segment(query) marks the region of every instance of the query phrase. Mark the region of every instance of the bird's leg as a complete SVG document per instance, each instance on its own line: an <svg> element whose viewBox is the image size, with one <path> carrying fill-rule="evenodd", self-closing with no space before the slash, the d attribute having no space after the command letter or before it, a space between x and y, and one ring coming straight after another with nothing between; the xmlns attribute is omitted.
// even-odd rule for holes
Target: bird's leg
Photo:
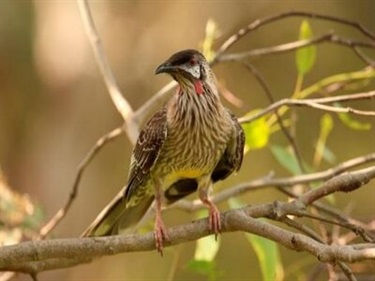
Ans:
<svg viewBox="0 0 375 281"><path fill-rule="evenodd" d="M162 205L163 199L163 194L162 183L159 179L154 181L155 192L155 196L156 206L155 205L156 212L155 219L154 232L154 236L156 248L158 252L162 255L163 255L163 241L165 240L169 240L169 236L166 228L162 219L161 212Z"/></svg>
<svg viewBox="0 0 375 281"><path fill-rule="evenodd" d="M221 232L221 226L220 213L216 205L209 200L209 193L212 185L211 178L208 176L201 181L200 181L198 189L199 195L199 197L203 204L204 204L208 207L209 211L209 230L215 234L215 239L217 239L217 235Z"/></svg>

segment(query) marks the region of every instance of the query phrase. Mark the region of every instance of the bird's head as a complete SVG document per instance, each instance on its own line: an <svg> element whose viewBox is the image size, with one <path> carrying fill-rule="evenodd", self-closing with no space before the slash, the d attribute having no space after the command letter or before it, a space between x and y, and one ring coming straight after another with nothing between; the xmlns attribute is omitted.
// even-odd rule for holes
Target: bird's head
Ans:
<svg viewBox="0 0 375 281"><path fill-rule="evenodd" d="M189 49L178 52L173 55L156 69L156 74L167 73L171 75L179 84L182 90L186 90L193 85L196 93L201 95L204 91L203 86L205 83L208 76L211 77L210 68L208 63L204 56L199 52L193 49Z"/></svg>

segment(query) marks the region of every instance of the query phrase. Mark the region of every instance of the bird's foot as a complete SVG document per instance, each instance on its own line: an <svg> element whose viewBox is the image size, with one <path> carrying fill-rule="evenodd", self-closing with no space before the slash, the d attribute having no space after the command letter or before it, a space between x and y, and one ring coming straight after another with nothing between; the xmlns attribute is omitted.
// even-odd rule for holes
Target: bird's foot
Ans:
<svg viewBox="0 0 375 281"><path fill-rule="evenodd" d="M164 241L168 241L170 240L168 232L161 217L157 216L155 221L154 232L155 245L158 252L163 256L163 243Z"/></svg>
<svg viewBox="0 0 375 281"><path fill-rule="evenodd" d="M209 231L215 234L215 240L217 240L217 236L221 233L221 224L220 213L216 206L212 203L210 201L209 208Z"/></svg>

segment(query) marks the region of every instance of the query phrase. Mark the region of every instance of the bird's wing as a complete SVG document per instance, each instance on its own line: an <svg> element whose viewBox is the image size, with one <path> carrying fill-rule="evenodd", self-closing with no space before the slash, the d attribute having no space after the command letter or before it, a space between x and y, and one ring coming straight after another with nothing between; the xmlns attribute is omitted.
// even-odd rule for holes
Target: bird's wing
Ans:
<svg viewBox="0 0 375 281"><path fill-rule="evenodd" d="M133 152L130 171L128 179L128 184L125 193L125 198L126 202L129 202L130 198L136 194L137 187L139 187L147 178L160 153L160 151L163 145L167 135L167 121L166 123L167 112L165 106L162 109L154 114L148 122L143 130L141 131L134 149Z"/></svg>
<svg viewBox="0 0 375 281"><path fill-rule="evenodd" d="M242 165L245 140L245 135L241 125L240 125L236 116L228 110L230 116L233 123L233 129L232 136L228 144L227 148L215 168L213 172L211 177L213 182L225 179L234 171L238 171Z"/></svg>
<svg viewBox="0 0 375 281"><path fill-rule="evenodd" d="M125 190L121 190L120 192L97 217L91 225L85 231L81 236L103 236L117 233L119 225L125 227L137 223L146 211L152 202L153 198L141 198L137 201L137 205L129 208L125 207L129 199L136 194L137 187L143 183L153 166L158 156L167 134L166 123L166 109L165 108L155 113L140 133L133 152L130 171L129 175L128 184ZM123 216L127 217L121 222Z"/></svg>

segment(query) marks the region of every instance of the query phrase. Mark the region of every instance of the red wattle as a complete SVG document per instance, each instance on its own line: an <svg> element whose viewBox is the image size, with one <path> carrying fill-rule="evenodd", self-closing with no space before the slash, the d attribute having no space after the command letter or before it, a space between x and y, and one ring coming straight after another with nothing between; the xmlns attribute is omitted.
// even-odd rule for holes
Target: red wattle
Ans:
<svg viewBox="0 0 375 281"><path fill-rule="evenodd" d="M199 80L198 80L194 82L195 92L198 94L203 94L204 90L203 89L203 85L201 81Z"/></svg>

